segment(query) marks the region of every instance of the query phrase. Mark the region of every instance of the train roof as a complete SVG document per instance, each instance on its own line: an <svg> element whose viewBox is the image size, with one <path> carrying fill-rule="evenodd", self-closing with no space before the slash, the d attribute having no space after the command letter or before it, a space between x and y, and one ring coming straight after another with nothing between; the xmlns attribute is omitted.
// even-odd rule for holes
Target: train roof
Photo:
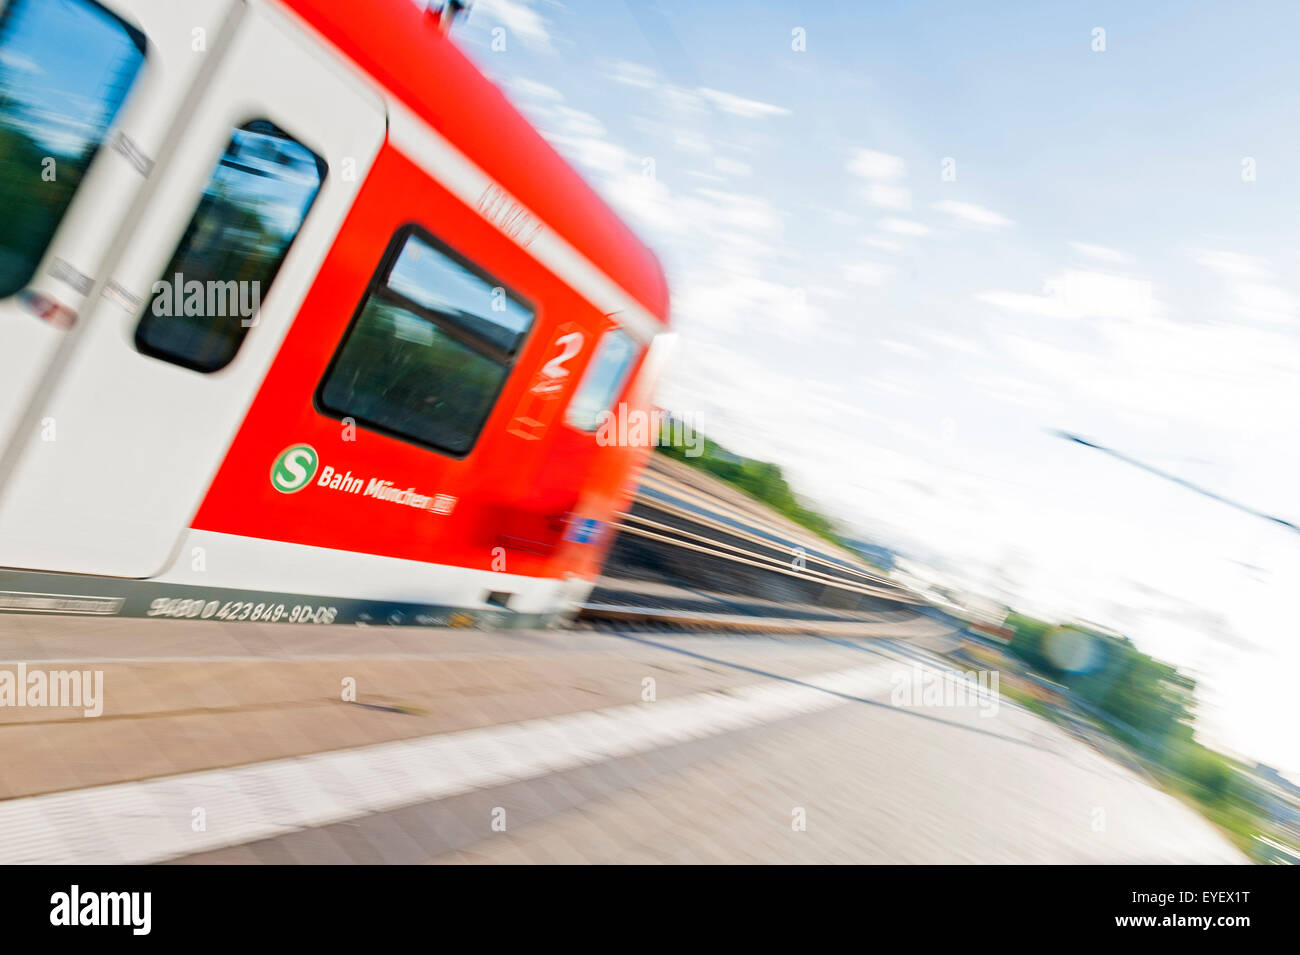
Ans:
<svg viewBox="0 0 1300 955"><path fill-rule="evenodd" d="M668 292L664 274L656 256L445 34L438 30L435 18L407 0L280 0L500 184L658 319L668 320Z"/></svg>

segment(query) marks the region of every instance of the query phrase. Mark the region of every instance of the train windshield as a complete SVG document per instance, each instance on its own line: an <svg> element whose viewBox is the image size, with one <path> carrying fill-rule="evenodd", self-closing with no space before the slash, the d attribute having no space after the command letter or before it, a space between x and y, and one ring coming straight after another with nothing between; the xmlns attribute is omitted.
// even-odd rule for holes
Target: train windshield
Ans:
<svg viewBox="0 0 1300 955"><path fill-rule="evenodd" d="M621 329L612 329L603 336L566 413L566 421L574 427L587 431L597 431L603 417L621 391L637 354L637 344Z"/></svg>

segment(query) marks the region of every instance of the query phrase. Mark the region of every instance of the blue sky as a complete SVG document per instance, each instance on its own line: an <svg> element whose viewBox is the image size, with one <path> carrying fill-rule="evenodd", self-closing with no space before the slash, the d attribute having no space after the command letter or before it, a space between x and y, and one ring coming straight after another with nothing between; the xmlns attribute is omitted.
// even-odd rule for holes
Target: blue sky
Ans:
<svg viewBox="0 0 1300 955"><path fill-rule="evenodd" d="M1283 3L618 3L482 0L457 30L459 42L661 255L669 274L680 344L660 399L739 452L777 461L829 513L936 568L945 580L1043 613L1113 626L1201 680L1205 740L1300 774L1292 685L1300 660L1290 582L1300 576L1300 538L1051 435L1052 428L1079 432L1267 512L1297 521L1300 348L1300 251L1295 214L1300 195L1299 5ZM793 30L803 29L807 49L792 49Z"/></svg>

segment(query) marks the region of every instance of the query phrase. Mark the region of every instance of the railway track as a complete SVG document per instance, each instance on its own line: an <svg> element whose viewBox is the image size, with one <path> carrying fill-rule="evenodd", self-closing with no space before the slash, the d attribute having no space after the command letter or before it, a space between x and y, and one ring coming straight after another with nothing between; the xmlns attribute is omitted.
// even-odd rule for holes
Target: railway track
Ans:
<svg viewBox="0 0 1300 955"><path fill-rule="evenodd" d="M925 617L915 613L906 622L866 617L845 619L792 616L764 616L661 607L640 607L587 601L582 605L576 621L577 625L595 629L640 629L660 631L806 635L851 638L905 638L912 635L929 635L945 632L949 629L935 625Z"/></svg>
<svg viewBox="0 0 1300 955"><path fill-rule="evenodd" d="M579 610L575 623L583 627L739 633L813 634L823 636L902 636L911 626L929 632L936 622L927 603L854 555L814 536L724 484L679 463L656 458L647 471L635 501L614 525L619 532L604 578Z"/></svg>

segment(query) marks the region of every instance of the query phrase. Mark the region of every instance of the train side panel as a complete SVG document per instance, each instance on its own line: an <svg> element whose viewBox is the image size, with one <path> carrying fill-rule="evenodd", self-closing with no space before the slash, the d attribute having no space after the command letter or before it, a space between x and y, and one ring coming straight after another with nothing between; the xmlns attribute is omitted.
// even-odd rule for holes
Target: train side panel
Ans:
<svg viewBox="0 0 1300 955"><path fill-rule="evenodd" d="M580 493L587 478L624 460L623 448L599 445L596 434L567 425L564 412L593 355L595 342L617 325L532 259L526 252L431 179L427 173L390 144L385 145L191 526L197 530L532 577L558 577L588 569L584 556L601 545L595 537L582 550L561 546L573 524L586 520L608 525L608 507L579 512ZM465 456L437 452L402 437L376 431L351 416L320 407L320 385L394 237L414 225L534 308L533 326L477 439ZM318 458L310 483L294 493L282 493L272 480L272 467L285 448L308 444ZM367 490L386 485L430 500L423 506L389 500ZM559 386L537 398L538 384ZM579 347L568 353L573 337L579 335ZM550 379L543 370L565 372Z"/></svg>
<svg viewBox="0 0 1300 955"><path fill-rule="evenodd" d="M648 451L603 425L649 411L654 345L666 337L667 292L655 258L424 14L404 0L377 0L366 10L334 0L204 0L210 24L199 69L162 0L72 0L67 10L103 21L147 53L119 124L101 132L104 143L30 286L38 295L18 308L34 372L9 383L19 391L0 424L14 439L0 449L0 609L284 621L448 624L543 622L589 590ZM213 307L213 285L254 286L256 305L237 324ZM207 280L207 311L184 304L194 274ZM24 28L50 30L42 12L25 14ZM16 0L4 9L48 11L33 0Z"/></svg>

